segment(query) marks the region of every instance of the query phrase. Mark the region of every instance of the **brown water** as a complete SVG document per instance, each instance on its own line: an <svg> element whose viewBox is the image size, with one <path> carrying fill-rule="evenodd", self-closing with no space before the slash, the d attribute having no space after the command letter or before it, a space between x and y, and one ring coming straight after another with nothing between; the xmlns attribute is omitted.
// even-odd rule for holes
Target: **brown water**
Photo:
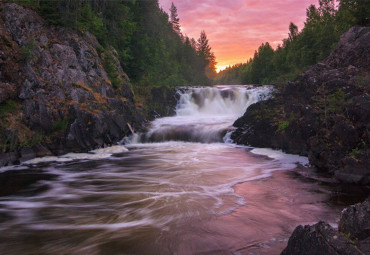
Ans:
<svg viewBox="0 0 370 255"><path fill-rule="evenodd" d="M298 224L310 224L323 219L335 226L340 211L347 202L344 198L352 202L357 199L346 194L342 187L318 175L311 169L298 165L307 163L307 159L267 149L256 149L217 142L216 132L212 133L213 141L204 129L205 143L170 141L155 143L139 143L137 137L127 146L128 152L121 146L88 154L70 154L61 158L38 159L16 168L0 170L13 172L14 176L10 180L19 185L21 173L41 173L39 182L34 180L23 188L16 185L0 198L0 254L180 254L279 254L286 245L288 237ZM177 116L152 123L157 134L163 134L172 128L184 127L184 116ZM189 124L193 130L196 125L203 126L204 122L220 120L218 124L227 128L230 123L223 117L213 113L212 118L205 116L197 118L189 114ZM162 126L167 131L161 131Z"/></svg>

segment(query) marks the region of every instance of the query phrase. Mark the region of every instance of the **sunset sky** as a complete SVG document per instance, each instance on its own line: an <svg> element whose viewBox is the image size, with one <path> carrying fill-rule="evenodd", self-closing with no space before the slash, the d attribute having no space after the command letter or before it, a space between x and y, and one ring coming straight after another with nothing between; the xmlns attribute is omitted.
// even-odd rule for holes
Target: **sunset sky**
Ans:
<svg viewBox="0 0 370 255"><path fill-rule="evenodd" d="M250 58L261 43L268 42L275 48L282 40L288 36L288 27L290 22L294 22L301 31L305 20L306 8L311 4L318 4L318 0L252 0L158 0L161 6L168 14L172 1L177 7L183 34L185 34L196 39L198 38L201 30L205 30L218 63L217 70L223 69L230 65L245 62Z"/></svg>

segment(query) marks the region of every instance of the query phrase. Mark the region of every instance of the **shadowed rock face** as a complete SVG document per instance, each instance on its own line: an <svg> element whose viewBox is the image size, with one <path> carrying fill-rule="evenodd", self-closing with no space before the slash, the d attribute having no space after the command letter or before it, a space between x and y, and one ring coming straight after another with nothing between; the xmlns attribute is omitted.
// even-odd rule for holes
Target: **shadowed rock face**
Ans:
<svg viewBox="0 0 370 255"><path fill-rule="evenodd" d="M359 248L366 254L370 254L370 198L361 204L357 204L344 209L341 214L341 217L339 225L339 231L349 238L354 241Z"/></svg>
<svg viewBox="0 0 370 255"><path fill-rule="evenodd" d="M337 47L327 59L313 66L307 71L285 86L272 99L252 105L244 115L233 124L238 129L232 134L232 139L239 144L246 144L258 147L269 147L282 149L287 152L309 156L310 163L321 169L334 174L337 179L344 182L366 184L370 183L369 158L370 128L370 49L367 45L370 40L370 27L353 27L341 37Z"/></svg>
<svg viewBox="0 0 370 255"><path fill-rule="evenodd" d="M0 139L1 143L0 158L0 166L15 163L19 160L28 159L35 156L66 153L68 151L85 151L117 142L130 132L127 123L131 124L135 129L140 128L143 118L141 110L136 108L128 77L123 71L117 58L117 53L113 48L106 50L99 55L96 49L100 46L95 37L90 34L78 34L74 31L59 27L50 26L35 12L15 4L8 4L0 3L0 69L0 109L6 109L0 116ZM113 86L103 64L108 55L116 71L120 84Z"/></svg>
<svg viewBox="0 0 370 255"><path fill-rule="evenodd" d="M365 202L346 208L342 211L339 226L339 231L333 228L325 222L320 222L314 225L298 226L294 231L288 242L288 245L281 254L284 255L307 254L327 254L331 255L342 254L370 254L370 227L369 223L370 215L370 199L367 199Z"/></svg>

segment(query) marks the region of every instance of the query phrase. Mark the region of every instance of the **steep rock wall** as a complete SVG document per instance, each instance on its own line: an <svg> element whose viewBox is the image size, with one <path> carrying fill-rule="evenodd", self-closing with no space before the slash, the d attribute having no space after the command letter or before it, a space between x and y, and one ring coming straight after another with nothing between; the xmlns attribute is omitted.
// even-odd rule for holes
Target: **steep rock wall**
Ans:
<svg viewBox="0 0 370 255"><path fill-rule="evenodd" d="M117 54L113 48L101 52L101 47L94 36L88 33L81 33L60 27L50 26L35 12L15 4L0 4L0 166L10 164L33 157L54 154L59 154L71 151L85 151L115 143L130 132L128 122L135 128L139 128L143 122L143 115L140 109L135 106L134 96L130 87L128 77L123 71L117 59ZM108 64L115 75L115 84L112 83L104 67Z"/></svg>

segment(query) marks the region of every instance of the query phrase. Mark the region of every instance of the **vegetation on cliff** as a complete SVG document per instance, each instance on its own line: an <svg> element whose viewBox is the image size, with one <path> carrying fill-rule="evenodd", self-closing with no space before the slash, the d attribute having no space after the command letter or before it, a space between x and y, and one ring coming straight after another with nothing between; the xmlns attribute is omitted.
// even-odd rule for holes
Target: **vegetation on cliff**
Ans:
<svg viewBox="0 0 370 255"><path fill-rule="evenodd" d="M24 159L49 154L58 154L70 151L84 151L116 142L130 132L128 123L136 129L141 127L146 114L168 114L171 110L171 102L175 101L173 89L178 86L193 84L202 85L209 85L215 72L215 58L210 48L206 34L203 30L198 41L182 35L176 7L172 6L169 15L160 8L157 0L139 1L99 1L79 0L73 1L9 0L0 2L0 126L0 165L17 162L18 158Z"/></svg>
<svg viewBox="0 0 370 255"><path fill-rule="evenodd" d="M339 7L336 6L337 1L331 0L319 0L319 8L312 5L308 7L306 21L303 29L299 33L297 25L290 23L288 38L283 40L283 44L278 46L275 51L268 42L262 44L255 52L254 57L245 63L232 66L219 73L215 82L218 84L257 84L280 83L290 80L307 69L311 66L326 58L335 47L341 35L354 25L366 26L370 26L370 2L366 0L343 0L339 1Z"/></svg>
<svg viewBox="0 0 370 255"><path fill-rule="evenodd" d="M137 90L160 86L171 87L193 84L200 85L206 85L211 83L210 79L215 72L214 54L209 55L209 44L203 45L205 33L202 32L198 41L182 35L176 6L172 5L169 15L159 7L158 0L135 1L137 0L119 1L62 0L58 1L38 0L12 0L8 2L15 2L34 8L49 24L60 25L84 32L88 31L96 36L101 46L98 50L101 53L113 46L118 54L119 62L134 84ZM109 60L107 60L105 66L110 77L114 80L114 71L109 68ZM208 70L211 63L211 73Z"/></svg>

